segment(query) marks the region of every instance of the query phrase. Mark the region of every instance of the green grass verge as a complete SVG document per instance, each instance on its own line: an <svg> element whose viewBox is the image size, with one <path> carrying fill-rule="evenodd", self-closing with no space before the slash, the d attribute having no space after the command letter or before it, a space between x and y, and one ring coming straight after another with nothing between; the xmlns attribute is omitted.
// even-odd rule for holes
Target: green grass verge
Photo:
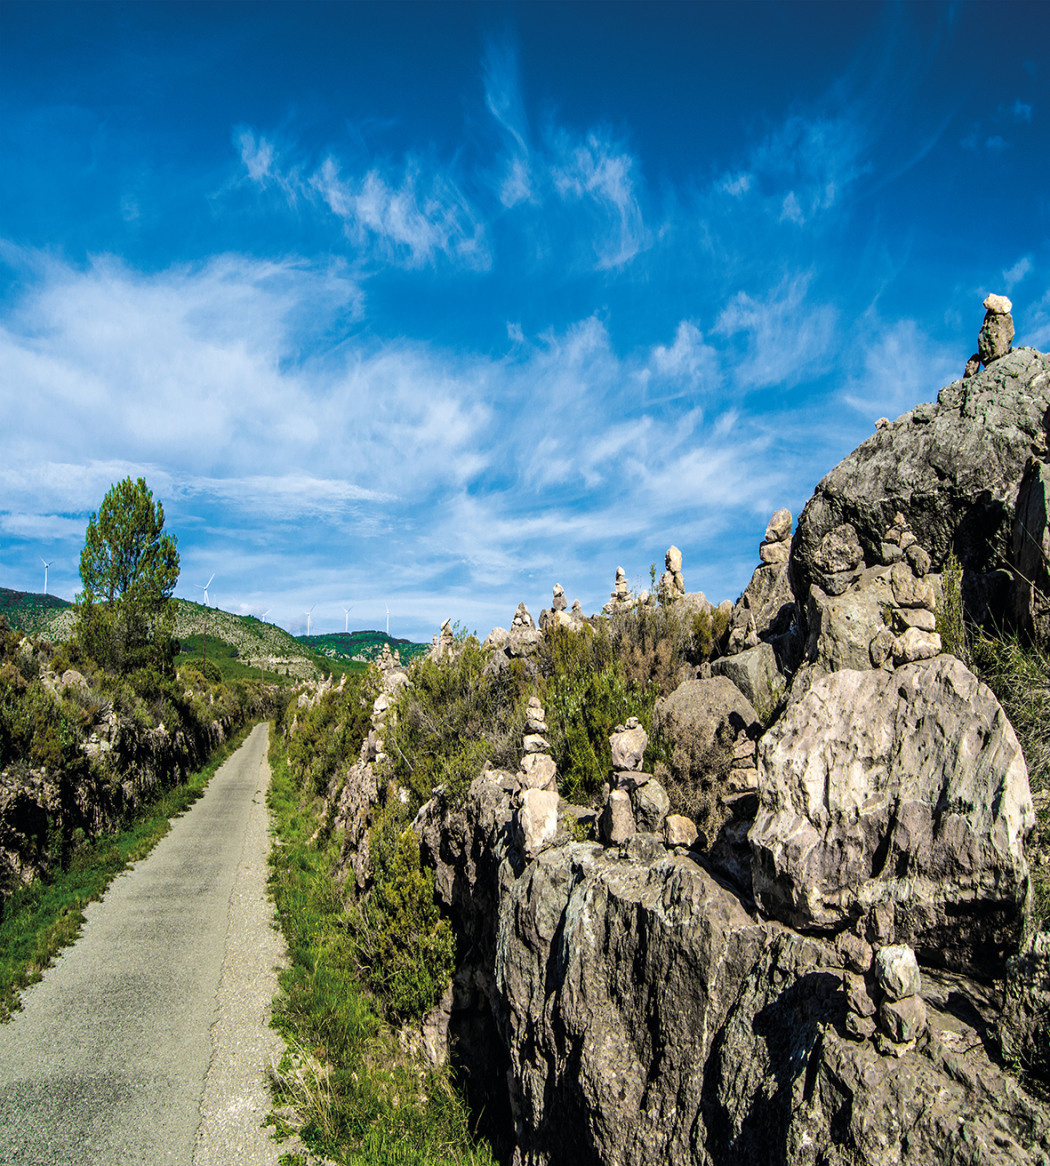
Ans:
<svg viewBox="0 0 1050 1166"><path fill-rule="evenodd" d="M100 899L115 876L147 855L170 829L170 821L195 803L220 765L243 741L252 727L248 726L213 754L207 765L190 776L186 783L163 792L130 827L117 833L104 835L79 847L65 870L16 891L5 905L0 923L0 1023L7 1021L20 1006L20 992L39 980L61 950L75 942L84 920L83 910L88 903Z"/></svg>
<svg viewBox="0 0 1050 1166"><path fill-rule="evenodd" d="M395 1033L382 1022L359 979L357 950L332 870L339 856L339 839L323 826L322 803L310 790L300 790L287 764L283 743L276 732L271 735L271 782L268 798L276 838L271 855L271 889L288 948L290 965L280 976L280 994L274 1006L274 1024L283 1034L289 1049L274 1079L276 1109L273 1121L281 1135L297 1133L310 1154L285 1154L283 1163L309 1163L312 1154L352 1166L495 1166L490 1148L472 1136L467 1106L451 1085L449 1071L426 1068L403 1051Z"/></svg>

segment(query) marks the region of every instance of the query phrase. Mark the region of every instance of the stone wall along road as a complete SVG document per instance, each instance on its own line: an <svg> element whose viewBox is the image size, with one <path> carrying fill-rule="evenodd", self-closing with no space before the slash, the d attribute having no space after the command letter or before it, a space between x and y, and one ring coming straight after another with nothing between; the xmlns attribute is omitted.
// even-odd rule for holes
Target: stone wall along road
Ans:
<svg viewBox="0 0 1050 1166"><path fill-rule="evenodd" d="M270 1107L265 1074L282 1041L267 1023L283 948L266 894L268 840L266 726L260 724L214 775L205 793L146 858L114 881L103 900L88 906L81 936L23 997L23 1010L0 1029L0 1162L8 1166L132 1166L209 1166L218 1162L252 1166L276 1163L280 1152L261 1125Z"/></svg>

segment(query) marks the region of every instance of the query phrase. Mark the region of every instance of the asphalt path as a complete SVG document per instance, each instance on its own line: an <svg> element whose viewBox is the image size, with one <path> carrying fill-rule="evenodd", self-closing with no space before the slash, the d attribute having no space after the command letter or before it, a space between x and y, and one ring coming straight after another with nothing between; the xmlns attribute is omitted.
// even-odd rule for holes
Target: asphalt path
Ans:
<svg viewBox="0 0 1050 1166"><path fill-rule="evenodd" d="M276 1163L280 1152L261 1125L269 1107L265 1073L282 1044L266 1023L283 949L266 896L267 814L265 806L267 726L259 725L213 777L205 793L145 859L115 880L102 901L89 905L80 937L23 997L23 1009L0 1030L0 1165L5 1166L162 1166L209 1166L213 1163L266 1166Z"/></svg>

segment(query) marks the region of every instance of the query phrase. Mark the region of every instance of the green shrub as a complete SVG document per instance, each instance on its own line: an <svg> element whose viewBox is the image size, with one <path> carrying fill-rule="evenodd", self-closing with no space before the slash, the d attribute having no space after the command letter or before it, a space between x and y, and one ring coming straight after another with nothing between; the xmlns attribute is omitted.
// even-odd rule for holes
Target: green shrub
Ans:
<svg viewBox="0 0 1050 1166"><path fill-rule="evenodd" d="M391 799L370 831L370 852L373 870L373 886L358 907L354 929L367 982L391 1020L417 1020L437 1004L454 970L455 940L448 922L440 916L434 897L433 873L422 868L418 842L397 799Z"/></svg>
<svg viewBox="0 0 1050 1166"><path fill-rule="evenodd" d="M941 595L936 612L936 630L941 639L943 650L967 663L969 657L962 594L962 566L952 550L942 566L941 581Z"/></svg>
<svg viewBox="0 0 1050 1166"><path fill-rule="evenodd" d="M489 658L472 635L459 641L453 657L439 665L425 658L413 662L410 670L411 686L403 691L388 717L384 738L388 776L411 792L413 810L429 799L434 788L442 787L453 802L461 800L486 759L499 766L517 767L525 721L525 702L531 679L522 660L511 660L502 670L486 675L484 670Z"/></svg>

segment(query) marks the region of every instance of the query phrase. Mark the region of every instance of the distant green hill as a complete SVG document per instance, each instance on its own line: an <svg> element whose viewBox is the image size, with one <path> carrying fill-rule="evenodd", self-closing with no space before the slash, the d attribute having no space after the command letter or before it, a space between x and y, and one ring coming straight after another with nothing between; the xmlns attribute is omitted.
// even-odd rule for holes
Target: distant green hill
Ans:
<svg viewBox="0 0 1050 1166"><path fill-rule="evenodd" d="M70 603L55 596L36 593L29 593L0 587L0 615L5 616L10 627L27 633L44 634L44 629L50 627L58 613L72 609Z"/></svg>
<svg viewBox="0 0 1050 1166"><path fill-rule="evenodd" d="M332 663L316 656L309 646L275 625L262 622L253 616L241 616L176 598L177 611L176 635L190 651L184 651L179 659L199 654L206 630L209 645L215 644L215 658L238 659L246 676L254 669L277 675L300 679L317 679ZM0 614L5 615L11 627L40 636L55 643L63 642L71 636L74 620L73 604L52 596L0 588ZM218 646L219 641L232 651L221 651Z"/></svg>
<svg viewBox="0 0 1050 1166"><path fill-rule="evenodd" d="M397 652L402 662L406 664L413 658L429 651L431 645L389 636L382 632L370 630L363 630L350 633L336 633L298 637L299 642L307 646L317 655L333 661L342 660L362 662L369 662L378 658L386 645Z"/></svg>

